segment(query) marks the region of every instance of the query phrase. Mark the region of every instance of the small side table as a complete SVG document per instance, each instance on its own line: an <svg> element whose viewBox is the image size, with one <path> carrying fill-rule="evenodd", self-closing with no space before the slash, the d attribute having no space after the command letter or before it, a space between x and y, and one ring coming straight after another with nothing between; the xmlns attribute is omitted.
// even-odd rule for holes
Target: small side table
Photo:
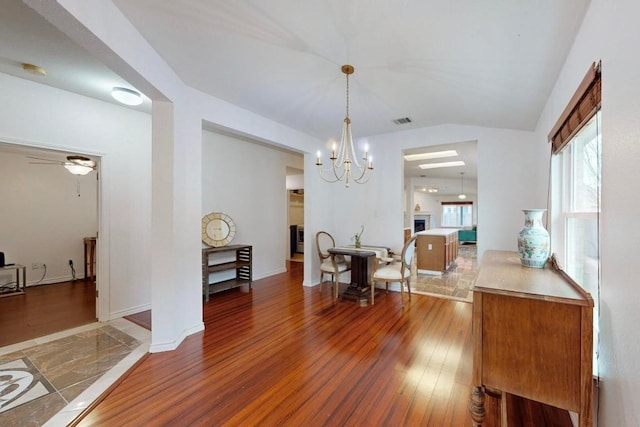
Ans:
<svg viewBox="0 0 640 427"><path fill-rule="evenodd" d="M19 264L15 264L13 265L7 265L0 267L0 271L6 271L15 270L16 276L16 283L14 292L4 293L0 293L0 297L15 295L24 294L26 289L26 266ZM22 276L20 273L22 270Z"/></svg>
<svg viewBox="0 0 640 427"><path fill-rule="evenodd" d="M95 279L94 265L95 263L96 237L86 237L83 239L84 245L84 278L87 279L88 278ZM86 274L88 273L87 269L88 265L90 275Z"/></svg>

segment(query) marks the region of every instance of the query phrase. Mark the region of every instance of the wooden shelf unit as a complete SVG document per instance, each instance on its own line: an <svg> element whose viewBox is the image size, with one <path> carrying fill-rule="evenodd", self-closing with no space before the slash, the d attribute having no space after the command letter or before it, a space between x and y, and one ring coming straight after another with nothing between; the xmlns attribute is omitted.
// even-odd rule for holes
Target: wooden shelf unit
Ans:
<svg viewBox="0 0 640 427"><path fill-rule="evenodd" d="M202 249L202 288L205 301L209 301L210 294L248 284L251 291L252 277L252 246L248 245L228 245L230 246L206 248ZM230 279L210 282L210 274L221 272L235 270L235 277ZM224 254L234 252L236 258L217 261L210 256L214 254L220 254L227 255L227 258L232 258L233 254Z"/></svg>

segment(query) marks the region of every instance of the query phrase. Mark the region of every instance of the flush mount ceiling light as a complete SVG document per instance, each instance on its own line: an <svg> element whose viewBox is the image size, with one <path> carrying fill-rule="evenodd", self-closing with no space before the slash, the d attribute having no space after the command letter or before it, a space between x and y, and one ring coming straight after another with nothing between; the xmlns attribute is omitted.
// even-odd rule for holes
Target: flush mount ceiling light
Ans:
<svg viewBox="0 0 640 427"><path fill-rule="evenodd" d="M449 162L431 163L418 165L422 169L428 169L439 168L448 167L463 166L465 165L464 161L451 161L453 162Z"/></svg>
<svg viewBox="0 0 640 427"><path fill-rule="evenodd" d="M467 198L466 194L464 194L463 187L463 178L464 172L461 172L461 192L458 196L458 199L463 200Z"/></svg>
<svg viewBox="0 0 640 427"><path fill-rule="evenodd" d="M331 153L331 168L322 169L321 152L318 152L316 164L320 177L324 180L331 183L341 181L345 181L345 187L349 187L350 180L360 184L366 183L370 177L373 169L372 162L372 157L368 157L368 148L365 147L362 164L358 161L353 143L351 129L351 122L349 116L349 77L354 71L354 67L350 65L344 65L340 68L346 76L346 115L344 120L341 141L337 153L335 143ZM328 172L328 178L323 175Z"/></svg>
<svg viewBox="0 0 640 427"><path fill-rule="evenodd" d="M425 160L430 159L452 157L459 155L456 150L444 150L446 151L431 152L405 155L404 158L407 161Z"/></svg>
<svg viewBox="0 0 640 427"><path fill-rule="evenodd" d="M47 75L47 71L43 68L33 64L26 63L22 63L22 69L32 74L41 76L45 76Z"/></svg>
<svg viewBox="0 0 640 427"><path fill-rule="evenodd" d="M134 106L139 105L143 102L142 97L140 93L134 90L121 87L113 87L111 94L114 99L124 104Z"/></svg>

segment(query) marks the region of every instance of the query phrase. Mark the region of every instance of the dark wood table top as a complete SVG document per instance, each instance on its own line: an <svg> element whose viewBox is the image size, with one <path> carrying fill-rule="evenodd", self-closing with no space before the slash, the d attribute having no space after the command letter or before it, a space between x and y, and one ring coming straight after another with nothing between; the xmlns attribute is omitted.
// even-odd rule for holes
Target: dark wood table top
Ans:
<svg viewBox="0 0 640 427"><path fill-rule="evenodd" d="M327 251L332 254L345 255L359 257L364 257L377 256L376 252L372 251L369 251L365 249L350 248L338 247L330 248Z"/></svg>

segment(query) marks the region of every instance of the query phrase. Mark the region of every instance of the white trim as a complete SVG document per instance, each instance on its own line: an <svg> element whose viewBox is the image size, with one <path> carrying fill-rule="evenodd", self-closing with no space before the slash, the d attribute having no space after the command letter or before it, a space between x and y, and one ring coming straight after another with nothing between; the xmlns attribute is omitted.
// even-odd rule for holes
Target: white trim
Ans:
<svg viewBox="0 0 640 427"><path fill-rule="evenodd" d="M109 320L112 320L139 313L144 311L151 310L151 303L147 303L149 304L145 304L123 310L118 311L109 313Z"/></svg>
<svg viewBox="0 0 640 427"><path fill-rule="evenodd" d="M269 277L275 275L285 273L287 272L286 267L282 267L268 272L263 272L262 274L253 276L251 281L254 281Z"/></svg>
<svg viewBox="0 0 640 427"><path fill-rule="evenodd" d="M85 147L80 148L72 146L62 145L56 145L39 141L28 140L24 139L0 136L0 142L11 144L18 146L31 148L75 153L92 156L100 156L104 154L100 152L87 150Z"/></svg>
<svg viewBox="0 0 640 427"><path fill-rule="evenodd" d="M109 195L112 194L108 191L109 177L108 171L109 161L108 156L102 155L98 164L98 234L96 244L96 291L98 296L96 298L96 318L101 322L107 321L111 319L109 312L110 302L110 228L110 200Z"/></svg>
<svg viewBox="0 0 640 427"><path fill-rule="evenodd" d="M149 352L152 353L162 352L175 350L182 342L186 337L193 334L204 330L204 323L200 321L200 323L191 328L182 331L178 338L170 342L159 343L151 344L149 348Z"/></svg>

